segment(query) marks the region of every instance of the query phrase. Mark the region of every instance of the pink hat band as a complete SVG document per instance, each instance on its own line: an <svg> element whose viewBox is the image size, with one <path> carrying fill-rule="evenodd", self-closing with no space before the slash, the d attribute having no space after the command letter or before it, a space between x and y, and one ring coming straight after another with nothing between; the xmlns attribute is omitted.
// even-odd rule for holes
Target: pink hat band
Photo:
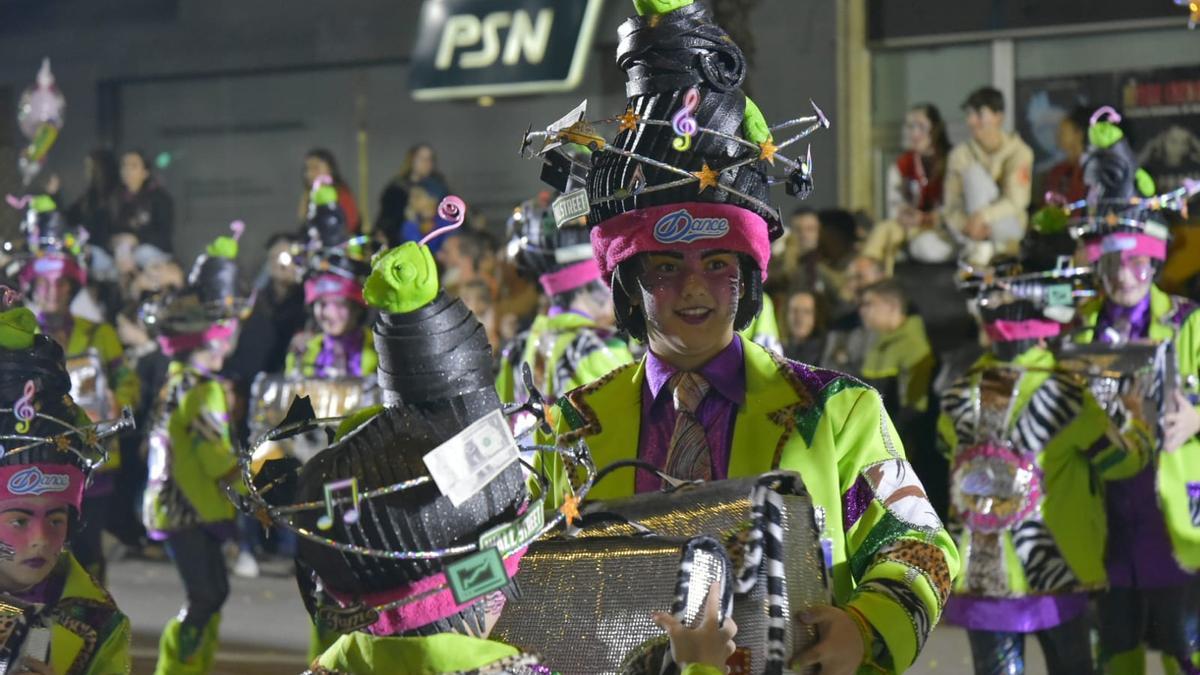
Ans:
<svg viewBox="0 0 1200 675"><path fill-rule="evenodd" d="M473 605L478 599L461 605L456 602L448 587L427 596L381 613L379 619L365 630L376 636L389 636L411 631L451 616ZM368 607L383 605L400 600L420 596L448 584L444 573L438 573L398 589L369 594L356 598ZM526 550L522 549L503 559L507 577L511 580L519 570L519 563ZM347 605L355 601L356 597L349 594L336 593L331 590L330 595L340 603Z"/></svg>
<svg viewBox="0 0 1200 675"><path fill-rule="evenodd" d="M5 501L33 497L47 497L71 506L78 510L81 505L86 479L82 470L70 464L36 463L32 464L0 466L0 501Z"/></svg>
<svg viewBox="0 0 1200 675"><path fill-rule="evenodd" d="M305 302L310 305L319 300L334 298L346 299L365 306L365 302L363 296L362 285L353 279L334 274L325 273L307 280L304 285L305 295Z"/></svg>
<svg viewBox="0 0 1200 675"><path fill-rule="evenodd" d="M990 340L994 342L1010 342L1029 339L1036 339L1054 337L1060 334L1062 327L1060 323L1054 321L1041 319L1029 319L1018 321L1011 321L999 320L985 324L985 331Z"/></svg>
<svg viewBox="0 0 1200 675"><path fill-rule="evenodd" d="M210 342L231 339L236 332L238 325L238 320L228 320L216 324L203 331L192 333L186 333L175 335L161 335L156 338L165 356L173 356L178 353L190 351L201 347Z"/></svg>
<svg viewBox="0 0 1200 675"><path fill-rule="evenodd" d="M1147 234L1131 232L1105 235L1100 241L1096 241L1086 244L1085 250L1089 263L1096 263L1103 255L1120 252L1122 259L1143 255L1158 260L1165 260L1167 256L1167 241Z"/></svg>
<svg viewBox="0 0 1200 675"><path fill-rule="evenodd" d="M23 284L28 285L36 278L58 279L64 277L75 281L81 285L86 285L87 274L84 269L73 256L57 252L41 253L35 258L29 261L21 270L19 277Z"/></svg>
<svg viewBox="0 0 1200 675"><path fill-rule="evenodd" d="M746 209L726 204L698 202L684 202L635 210L613 217L592 229L591 236L594 255L605 283L611 285L613 272L619 264L640 253L678 251L726 250L746 254L755 260L765 281L770 255L770 243L766 221L760 216Z"/></svg>
<svg viewBox="0 0 1200 675"><path fill-rule="evenodd" d="M539 281L546 294L551 296L571 291L602 278L600 267L595 259L587 259L571 265L555 272L539 275Z"/></svg>

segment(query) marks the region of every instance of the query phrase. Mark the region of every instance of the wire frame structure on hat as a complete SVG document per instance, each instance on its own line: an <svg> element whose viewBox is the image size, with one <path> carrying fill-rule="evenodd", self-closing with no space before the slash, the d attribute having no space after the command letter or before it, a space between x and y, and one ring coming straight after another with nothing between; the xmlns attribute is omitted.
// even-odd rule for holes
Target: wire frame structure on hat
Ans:
<svg viewBox="0 0 1200 675"><path fill-rule="evenodd" d="M1200 191L1200 181L1188 178L1178 189L1150 197L1133 196L1127 199L1105 199L1096 197L1095 192L1083 199L1057 205L1068 215L1067 228L1072 237L1078 239L1089 239L1115 232L1139 231L1163 240L1169 239L1168 227L1156 218L1156 214L1165 211L1175 211L1187 218L1189 200ZM1053 204L1055 195L1047 194L1047 201Z"/></svg>
<svg viewBox="0 0 1200 675"><path fill-rule="evenodd" d="M266 496L272 488L282 483L288 476L277 477L264 485L256 485L252 462L262 445L318 428L339 425L346 417L327 417L304 420L280 426L262 435L245 451L239 454L241 473L247 494L239 494L230 486L226 486L228 494L241 511L255 517L266 526L274 526L288 530L300 537L344 553L396 561L409 560L435 560L468 555L482 550L478 543L469 543L440 549L410 550L395 548L374 548L336 540L297 524L294 518L299 514L326 511L330 508L347 509L362 509L365 502L401 493L433 483L433 477L426 475L373 489L350 496L327 495L327 499L283 505L272 505ZM521 447L522 451L555 453L561 455L566 466L583 469L584 476L578 485L572 485L573 493L568 502L576 506L591 489L596 472L590 453L583 441L565 447L539 446ZM541 526L501 552L503 558L509 558L536 540L565 523L569 525L576 515L569 507L561 509ZM382 612L423 600L448 589L448 585L443 583L422 593L375 607L375 611ZM525 504L523 514L542 509L541 499ZM535 470L533 474L541 487L541 494L547 494L549 485Z"/></svg>
<svg viewBox="0 0 1200 675"><path fill-rule="evenodd" d="M1024 272L1017 261L985 267L974 266L965 261L960 261L956 286L962 292L977 296L980 305L1001 304L1023 300L1037 306L1071 305L1077 300L1093 297L1097 294L1093 287L1093 269L1089 266L1075 266L1069 257L1064 256L1059 258L1054 270Z"/></svg>
<svg viewBox="0 0 1200 675"><path fill-rule="evenodd" d="M360 281L370 273L371 246L372 241L369 236L359 235L333 246L323 245L319 239L311 239L303 244L294 244L288 254L292 262L300 271L301 277L326 273Z"/></svg>
<svg viewBox="0 0 1200 675"><path fill-rule="evenodd" d="M813 187L811 145L804 156L788 156L783 151L818 130L830 127L830 121L816 104L810 100L813 115L788 120L768 128L773 133L804 127L777 145L772 139L757 143L733 134L697 125L694 118L688 119L686 103L671 121L641 116L629 107L620 115L590 121L586 119L587 100L567 115L542 130L526 130L519 150L522 156L538 156L549 167L570 167L570 185L586 183L592 164L571 150L573 144L587 147L592 153L615 153L675 176L674 180L650 185L639 171L632 183L609 194L588 196L592 206L628 199L635 196L697 184L701 192L710 189L729 193L778 220L780 216L777 207L720 180L725 172L758 163L787 170L768 175L767 185L786 184L789 194L806 197ZM711 136L736 145L739 150L726 162L711 167L706 160L700 170L692 171L646 155L619 147L601 134L598 128L616 127L618 134L628 131L636 131L645 126L671 127L678 134L676 140L687 138L687 143L678 143L673 146L685 158L692 136Z"/></svg>
<svg viewBox="0 0 1200 675"><path fill-rule="evenodd" d="M53 449L60 453L73 455L77 465L87 474L107 461L108 455L104 441L110 437L135 426L132 410L128 407L124 408L119 418L81 426L55 416L36 411L30 401L19 401L12 407L0 407L0 416L11 415L35 428L41 428L46 425L35 425L35 421L45 421L57 426L62 432L51 435L42 435L19 432L0 432L0 457L10 458L39 449Z"/></svg>

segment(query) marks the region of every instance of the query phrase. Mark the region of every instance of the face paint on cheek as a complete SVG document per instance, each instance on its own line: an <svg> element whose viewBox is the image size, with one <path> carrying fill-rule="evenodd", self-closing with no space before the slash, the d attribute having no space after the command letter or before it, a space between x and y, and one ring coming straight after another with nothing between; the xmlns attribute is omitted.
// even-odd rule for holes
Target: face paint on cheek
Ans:
<svg viewBox="0 0 1200 675"><path fill-rule="evenodd" d="M5 541L0 540L0 561L11 560L15 559L16 549Z"/></svg>

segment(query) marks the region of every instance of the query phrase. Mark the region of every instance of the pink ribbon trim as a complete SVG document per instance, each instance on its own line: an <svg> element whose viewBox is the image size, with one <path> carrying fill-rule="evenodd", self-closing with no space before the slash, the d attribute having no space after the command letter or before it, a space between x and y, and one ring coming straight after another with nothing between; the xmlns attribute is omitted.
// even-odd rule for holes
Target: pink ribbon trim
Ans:
<svg viewBox="0 0 1200 675"><path fill-rule="evenodd" d="M211 341L226 340L231 338L237 330L238 323L235 319L218 323L203 331L169 336L165 335L158 336L157 340L165 356L172 356L177 353L190 351L201 347Z"/></svg>
<svg viewBox="0 0 1200 675"><path fill-rule="evenodd" d="M1105 236L1099 241L1086 244L1085 249L1089 263L1095 263L1105 254L1109 253L1120 252L1123 260L1136 256L1144 255L1157 260L1165 260L1167 256L1167 242L1154 236L1138 233L1118 233Z"/></svg>
<svg viewBox="0 0 1200 675"><path fill-rule="evenodd" d="M597 280L601 278L600 266L595 259L588 259L574 264L555 272L544 274L539 277L539 281L546 294L551 296L570 291Z"/></svg>
<svg viewBox="0 0 1200 675"><path fill-rule="evenodd" d="M0 467L0 501L4 501L37 497L46 497L80 509L86 480L84 473L79 468L68 464L34 463Z"/></svg>
<svg viewBox="0 0 1200 675"><path fill-rule="evenodd" d="M984 330L992 342L1008 342L1029 339L1049 338L1060 334L1062 327L1060 323L1054 321L1038 319L1031 319L1020 321L1007 321L1001 320L987 323Z"/></svg>

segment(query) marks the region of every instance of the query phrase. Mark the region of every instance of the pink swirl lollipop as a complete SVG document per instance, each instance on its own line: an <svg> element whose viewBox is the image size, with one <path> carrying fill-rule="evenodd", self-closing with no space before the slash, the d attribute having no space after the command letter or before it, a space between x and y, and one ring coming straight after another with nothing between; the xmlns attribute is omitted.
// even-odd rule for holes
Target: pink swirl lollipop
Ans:
<svg viewBox="0 0 1200 675"><path fill-rule="evenodd" d="M440 203L437 210L437 216L448 223L448 224L429 233L418 243L422 246L442 235L461 227L465 219L466 206L462 199L453 195L444 198Z"/></svg>

